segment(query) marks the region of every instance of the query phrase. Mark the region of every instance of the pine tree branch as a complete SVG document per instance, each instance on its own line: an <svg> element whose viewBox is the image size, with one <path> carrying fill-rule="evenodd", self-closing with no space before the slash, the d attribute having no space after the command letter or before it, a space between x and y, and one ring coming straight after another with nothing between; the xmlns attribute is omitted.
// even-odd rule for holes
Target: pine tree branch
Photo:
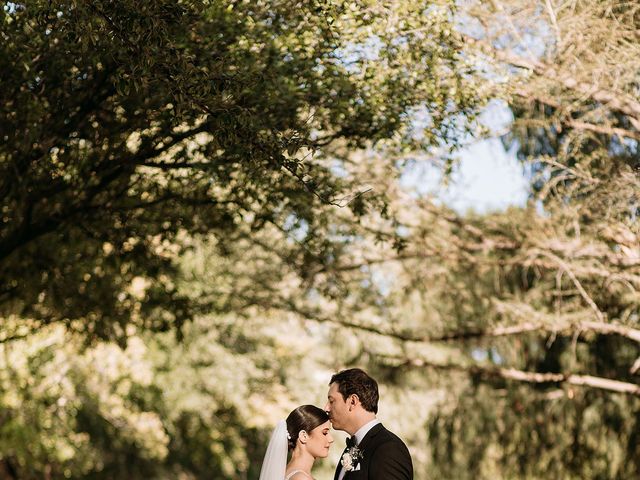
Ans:
<svg viewBox="0 0 640 480"><path fill-rule="evenodd" d="M558 373L544 373L523 371L511 368L503 368L477 365L439 364L420 359L411 359L403 362L397 367L430 368L461 371L482 377L499 378L534 384L564 384L588 387L613 392L640 396L640 385L596 376Z"/></svg>
<svg viewBox="0 0 640 480"><path fill-rule="evenodd" d="M640 102L621 92L614 92L589 83L581 82L570 76L562 74L552 67L536 59L528 59L506 50L497 48L488 43L469 36L464 36L466 42L477 46L480 50L502 62L518 68L528 70L541 77L557 82L565 88L606 106L627 116L634 127L640 129Z"/></svg>
<svg viewBox="0 0 640 480"><path fill-rule="evenodd" d="M640 140L640 131L636 131L623 128L600 124L595 124L571 118L570 115L563 115L558 120L561 125L565 128L570 128L576 130L583 130L610 136L617 136L621 138L627 138ZM567 106L562 104L558 101L549 97L541 95L538 92L534 93L521 89L516 89L514 93L525 101L531 103L537 102L561 111L566 110Z"/></svg>
<svg viewBox="0 0 640 480"><path fill-rule="evenodd" d="M604 125L600 125L574 120L565 121L562 122L562 123L576 130L584 130L611 136L617 136L621 138L629 138L631 139L640 140L640 132L633 131L616 127L612 127Z"/></svg>
<svg viewBox="0 0 640 480"><path fill-rule="evenodd" d="M640 330L615 323L609 323L594 321L571 321L567 320L561 324L557 322L551 325L540 322L525 322L514 325L500 326L484 329L457 331L432 336L415 334L408 331L400 331L368 324L337 318L331 315L322 315L319 310L300 305L295 299L279 297L275 294L267 301L262 299L259 303L252 301L248 303L263 307L292 312L306 319L322 323L328 323L343 327L387 337L406 342L427 343L448 342L452 341L500 337L537 332L548 335L567 335L572 336L576 334L592 333L604 335L619 335L640 344ZM251 300L247 296L245 300Z"/></svg>
<svg viewBox="0 0 640 480"><path fill-rule="evenodd" d="M561 325L556 324L551 326L533 322L527 322L515 325L503 326L482 330L456 332L435 337L414 338L414 341L432 342L462 340L476 338L488 338L515 335L526 333L537 332L548 334L560 334L573 335L577 333L582 334L590 332L605 335L618 335L629 339L640 344L640 330L613 323L608 323L592 321L582 321L580 322L567 322Z"/></svg>
<svg viewBox="0 0 640 480"><path fill-rule="evenodd" d="M597 319L602 323L605 319L604 315L591 297L586 291L569 265L559 257L550 252L540 251L540 255L546 256L558 265L561 269L564 272L569 276L585 302L592 310Z"/></svg>

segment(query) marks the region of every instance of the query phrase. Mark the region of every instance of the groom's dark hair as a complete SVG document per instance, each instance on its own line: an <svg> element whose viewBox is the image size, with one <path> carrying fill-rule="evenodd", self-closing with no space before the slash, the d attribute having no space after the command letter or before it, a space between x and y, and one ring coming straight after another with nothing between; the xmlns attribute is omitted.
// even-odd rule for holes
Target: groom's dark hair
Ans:
<svg viewBox="0 0 640 480"><path fill-rule="evenodd" d="M365 410L377 414L378 410L378 405L379 395L377 382L365 372L361 369L357 368L352 368L341 371L333 375L330 380L329 385L336 383L339 391L345 400L348 397L353 394L357 395L362 405Z"/></svg>

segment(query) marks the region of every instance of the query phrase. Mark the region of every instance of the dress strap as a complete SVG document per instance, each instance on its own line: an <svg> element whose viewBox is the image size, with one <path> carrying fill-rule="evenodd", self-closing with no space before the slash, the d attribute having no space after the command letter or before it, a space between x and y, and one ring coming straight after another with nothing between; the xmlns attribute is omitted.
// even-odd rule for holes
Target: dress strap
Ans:
<svg viewBox="0 0 640 480"><path fill-rule="evenodd" d="M298 473L302 473L306 476L310 478L303 470L296 470L290 473L290 474L286 476L285 480L289 480L291 478L296 474Z"/></svg>

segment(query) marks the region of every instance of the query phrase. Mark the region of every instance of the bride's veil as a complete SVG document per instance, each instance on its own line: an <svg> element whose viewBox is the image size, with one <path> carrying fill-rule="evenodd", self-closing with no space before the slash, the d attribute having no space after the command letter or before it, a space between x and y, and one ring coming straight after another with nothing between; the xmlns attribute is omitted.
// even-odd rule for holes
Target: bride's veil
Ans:
<svg viewBox="0 0 640 480"><path fill-rule="evenodd" d="M276 426L273 432L267 448L261 469L259 480L284 480L286 468L288 448L288 434L285 420L280 420Z"/></svg>

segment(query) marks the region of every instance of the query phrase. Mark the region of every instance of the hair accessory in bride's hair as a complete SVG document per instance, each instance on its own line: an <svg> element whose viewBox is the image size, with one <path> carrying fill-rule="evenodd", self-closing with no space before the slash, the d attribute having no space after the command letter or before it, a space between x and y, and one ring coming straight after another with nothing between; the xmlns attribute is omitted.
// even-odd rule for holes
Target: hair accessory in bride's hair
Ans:
<svg viewBox="0 0 640 480"><path fill-rule="evenodd" d="M291 440L291 436L289 432L287 430L287 439L290 440Z"/></svg>

